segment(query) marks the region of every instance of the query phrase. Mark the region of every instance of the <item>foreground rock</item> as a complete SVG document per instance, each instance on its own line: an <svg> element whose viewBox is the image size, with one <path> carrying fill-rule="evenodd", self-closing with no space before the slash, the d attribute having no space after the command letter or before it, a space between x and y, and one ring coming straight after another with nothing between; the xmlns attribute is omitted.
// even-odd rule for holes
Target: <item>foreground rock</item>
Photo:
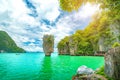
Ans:
<svg viewBox="0 0 120 80"><path fill-rule="evenodd" d="M87 75L92 74L94 73L94 69L93 71L92 69L87 67L88 66L82 65L84 66L79 67L77 71L77 74L83 74Z"/></svg>
<svg viewBox="0 0 120 80"><path fill-rule="evenodd" d="M82 65L84 66L79 67L77 71L77 74L71 78L73 79L71 80L108 80L106 78L98 74L95 74L95 71L90 68L87 68L89 67Z"/></svg>
<svg viewBox="0 0 120 80"><path fill-rule="evenodd" d="M106 75L110 77L115 79L116 80L120 80L120 47L115 47L117 48L114 48L108 51L105 55L105 71Z"/></svg>
<svg viewBox="0 0 120 80"><path fill-rule="evenodd" d="M51 54L54 50L54 36L52 35L44 35L43 38L43 49L46 56L50 56Z"/></svg>

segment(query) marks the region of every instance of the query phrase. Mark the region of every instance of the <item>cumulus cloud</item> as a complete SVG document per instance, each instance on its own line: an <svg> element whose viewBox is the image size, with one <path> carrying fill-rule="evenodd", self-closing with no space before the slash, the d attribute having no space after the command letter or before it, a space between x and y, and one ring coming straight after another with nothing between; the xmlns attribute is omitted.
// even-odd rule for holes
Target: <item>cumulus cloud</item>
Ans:
<svg viewBox="0 0 120 80"><path fill-rule="evenodd" d="M58 0L31 0L31 1L36 7L36 9L39 15L39 18L44 18L49 20L50 21L54 21L59 15L60 14L59 9L59 5Z"/></svg>
<svg viewBox="0 0 120 80"><path fill-rule="evenodd" d="M17 44L19 46L23 48L27 51L43 51L42 46L42 38L44 34L53 34L55 37L55 51L57 51L57 49L56 47L58 42L63 38L72 34L78 29L84 29L84 28L90 21L91 17L99 8L99 6L97 5L92 5L88 3L87 4L82 6L78 11L74 11L70 13L65 12L60 9L59 6L58 0L19 0L0 0L0 30L3 30L7 32L14 40Z"/></svg>

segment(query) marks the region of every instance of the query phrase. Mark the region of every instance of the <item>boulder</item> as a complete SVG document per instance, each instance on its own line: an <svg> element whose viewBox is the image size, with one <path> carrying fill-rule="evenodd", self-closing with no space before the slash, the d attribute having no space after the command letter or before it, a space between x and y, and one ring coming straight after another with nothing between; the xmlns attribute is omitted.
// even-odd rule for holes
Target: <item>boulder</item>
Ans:
<svg viewBox="0 0 120 80"><path fill-rule="evenodd" d="M92 69L87 67L88 66L82 65L84 66L80 66L77 71L77 74L87 74L85 75L93 74L94 73L94 69L93 71Z"/></svg>
<svg viewBox="0 0 120 80"><path fill-rule="evenodd" d="M52 35L44 35L43 38L43 49L46 56L50 56L51 54L54 50L54 36Z"/></svg>
<svg viewBox="0 0 120 80"><path fill-rule="evenodd" d="M120 80L120 47L117 47L109 50L108 51L105 55L105 71L106 75L110 77L115 79L116 80Z"/></svg>

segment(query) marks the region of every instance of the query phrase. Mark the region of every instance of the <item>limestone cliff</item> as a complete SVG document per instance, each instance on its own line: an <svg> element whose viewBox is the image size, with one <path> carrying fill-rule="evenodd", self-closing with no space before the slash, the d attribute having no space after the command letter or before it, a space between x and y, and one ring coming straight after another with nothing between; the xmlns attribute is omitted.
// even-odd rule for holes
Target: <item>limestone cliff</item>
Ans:
<svg viewBox="0 0 120 80"><path fill-rule="evenodd" d="M65 45L64 45L60 48L58 48L59 55L69 55L70 52L69 47L69 43L67 42L66 41Z"/></svg>
<svg viewBox="0 0 120 80"><path fill-rule="evenodd" d="M78 51L78 42L74 40L74 36L68 36L70 37L66 37L59 42L57 48L58 46L58 51L60 55L72 55L70 56L78 55L76 54Z"/></svg>
<svg viewBox="0 0 120 80"><path fill-rule="evenodd" d="M59 42L57 46L59 55L69 55L70 54L69 45L69 37L65 37L64 39Z"/></svg>
<svg viewBox="0 0 120 80"><path fill-rule="evenodd" d="M44 35L43 38L43 49L46 56L50 56L51 54L54 50L54 36L52 35Z"/></svg>
<svg viewBox="0 0 120 80"><path fill-rule="evenodd" d="M114 35L115 41L116 42L120 42L120 22L119 21L115 21L114 23L110 25L110 29L113 35Z"/></svg>
<svg viewBox="0 0 120 80"><path fill-rule="evenodd" d="M105 55L105 71L106 75L108 75L110 77L115 79L116 80L120 80L120 47L115 47L117 48L110 49Z"/></svg>
<svg viewBox="0 0 120 80"><path fill-rule="evenodd" d="M74 53L77 53L77 47L78 47L76 42L74 41L72 35L69 40L69 43L70 55L77 55Z"/></svg>
<svg viewBox="0 0 120 80"><path fill-rule="evenodd" d="M4 31L0 31L0 53L6 52L7 53L18 53L16 52L21 53L25 52L26 51L21 48L19 48L9 35Z"/></svg>

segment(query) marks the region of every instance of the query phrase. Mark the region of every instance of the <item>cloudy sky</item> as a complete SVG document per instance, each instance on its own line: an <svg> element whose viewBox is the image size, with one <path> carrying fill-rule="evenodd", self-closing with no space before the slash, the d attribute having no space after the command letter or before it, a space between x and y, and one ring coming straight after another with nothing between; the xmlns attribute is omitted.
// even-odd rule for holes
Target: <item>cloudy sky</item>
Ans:
<svg viewBox="0 0 120 80"><path fill-rule="evenodd" d="M97 5L92 5L88 3L87 4L82 6L78 11L74 11L70 13L63 11L60 9L58 0L0 0L0 30L6 31L9 34L19 47L21 47L27 51L43 51L42 46L42 38L44 34L53 34L55 37L55 51L57 50L56 47L57 44L60 40L66 36L73 34L77 29L83 29L88 25L91 20L91 16L99 9L99 6Z"/></svg>

